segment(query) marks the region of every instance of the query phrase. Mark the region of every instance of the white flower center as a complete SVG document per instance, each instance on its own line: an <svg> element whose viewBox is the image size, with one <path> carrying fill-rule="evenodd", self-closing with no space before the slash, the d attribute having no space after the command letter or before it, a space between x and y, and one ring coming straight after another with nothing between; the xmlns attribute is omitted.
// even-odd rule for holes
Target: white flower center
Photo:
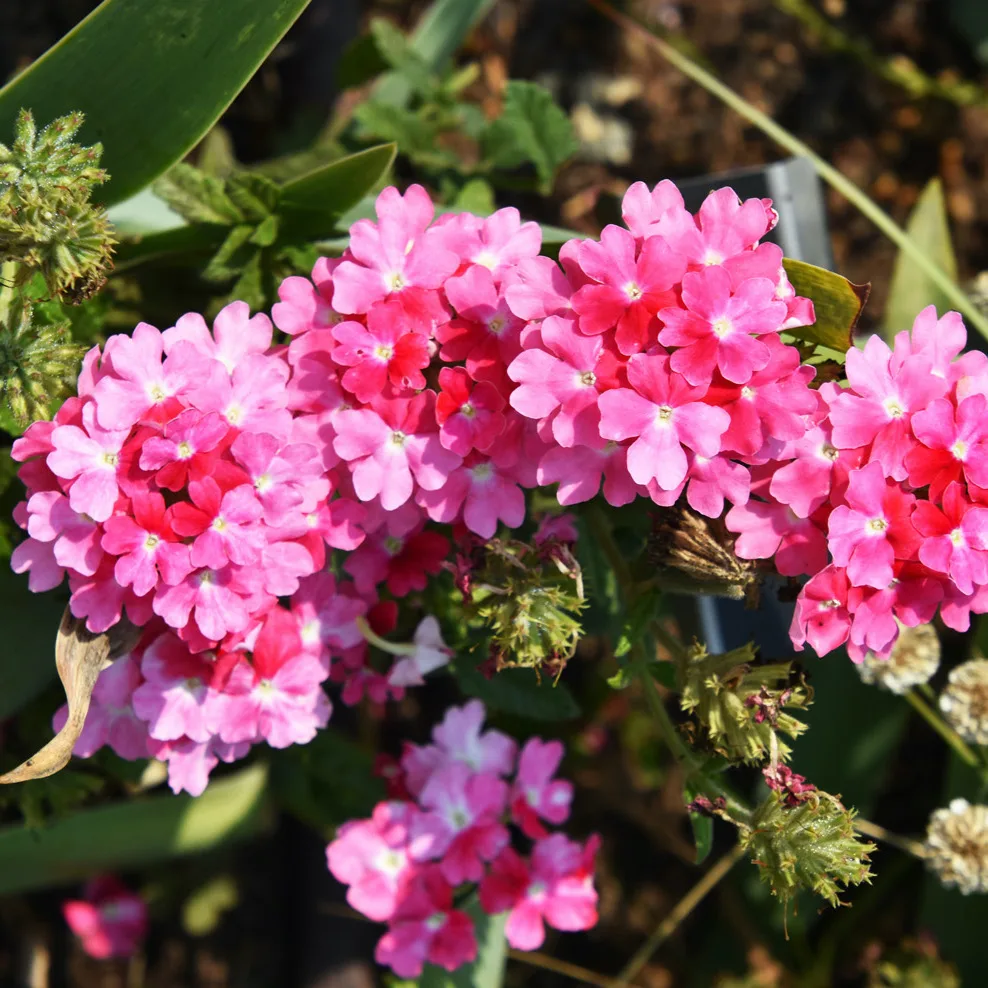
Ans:
<svg viewBox="0 0 988 988"><path fill-rule="evenodd" d="M383 362L388 362L393 358L394 352L393 347L386 345L378 345L373 349L373 354L376 359Z"/></svg>
<svg viewBox="0 0 988 988"><path fill-rule="evenodd" d="M270 489L273 485L273 481L270 474L264 473L257 477L254 483L255 489L259 492L264 492Z"/></svg>
<svg viewBox="0 0 988 988"><path fill-rule="evenodd" d="M495 315L488 321L487 326L490 333L495 336L499 336L505 328L507 324L507 319L502 315Z"/></svg>
<svg viewBox="0 0 988 988"><path fill-rule="evenodd" d="M155 382L147 386L147 393L152 402L157 403L162 401L168 396L165 388L163 384L159 382Z"/></svg>
<svg viewBox="0 0 988 988"><path fill-rule="evenodd" d="M884 401L883 405L889 418L894 419L898 419L902 417L906 414L906 409L900 400L896 397L889 397Z"/></svg>
<svg viewBox="0 0 988 988"><path fill-rule="evenodd" d="M673 417L674 409L668 405L663 405L658 408L655 419L656 426L660 428L669 428Z"/></svg>
<svg viewBox="0 0 988 988"><path fill-rule="evenodd" d="M178 459L185 460L191 458L194 452L192 447L188 441L182 441L177 444L176 453Z"/></svg>
<svg viewBox="0 0 988 988"><path fill-rule="evenodd" d="M476 410L469 402L465 402L460 409L460 413L470 420L476 415Z"/></svg>
<svg viewBox="0 0 988 988"><path fill-rule="evenodd" d="M226 419L230 425L237 426L243 418L244 412L242 408L239 404L233 403L227 407L224 413Z"/></svg>
<svg viewBox="0 0 988 988"><path fill-rule="evenodd" d="M160 538L155 534L151 533L147 533L144 545L145 550L149 551L153 551L160 542Z"/></svg>
<svg viewBox="0 0 988 988"><path fill-rule="evenodd" d="M828 442L824 442L819 449L819 454L822 458L832 462L836 461L839 457L839 453L838 449Z"/></svg>
<svg viewBox="0 0 988 988"><path fill-rule="evenodd" d="M475 481L483 482L489 479L492 475L492 465L488 462L484 462L472 467L470 471Z"/></svg>
<svg viewBox="0 0 988 988"><path fill-rule="evenodd" d="M446 924L447 916L444 912L436 912L427 918L424 924L430 932L437 932Z"/></svg>
<svg viewBox="0 0 988 988"><path fill-rule="evenodd" d="M226 530L227 526L226 520L221 516L217 516L213 521L211 525L211 529L217 532L222 532Z"/></svg>
<svg viewBox="0 0 988 988"><path fill-rule="evenodd" d="M957 460L964 461L968 453L968 444L961 440L957 440L950 448L950 451Z"/></svg>
<svg viewBox="0 0 988 988"><path fill-rule="evenodd" d="M392 272L384 276L384 282L387 289L391 292L400 292L406 285L403 275L399 272Z"/></svg>
<svg viewBox="0 0 988 988"><path fill-rule="evenodd" d="M483 251L473 259L474 263L481 265L492 271L498 266L499 261L498 257L489 251Z"/></svg>
<svg viewBox="0 0 988 988"><path fill-rule="evenodd" d="M642 289L634 282L629 282L624 286L623 290L630 301L637 301L641 299L643 295Z"/></svg>
<svg viewBox="0 0 988 988"><path fill-rule="evenodd" d="M721 339L725 338L733 332L733 325L729 319L725 317L715 319L711 325L714 335Z"/></svg>
<svg viewBox="0 0 988 988"><path fill-rule="evenodd" d="M885 532L889 526L887 521L882 517L873 517L866 522L865 529L868 534L878 535Z"/></svg>
<svg viewBox="0 0 988 988"><path fill-rule="evenodd" d="M703 262L705 266L709 266L721 264L724 259L724 255L717 251L711 248L708 248L704 255Z"/></svg>
<svg viewBox="0 0 988 988"><path fill-rule="evenodd" d="M747 385L741 388L741 397L747 400L753 400L756 395L755 389Z"/></svg>
<svg viewBox="0 0 988 988"><path fill-rule="evenodd" d="M965 547L966 543L965 535L961 528L957 528L950 532L949 537L951 544L956 548L961 548Z"/></svg>
<svg viewBox="0 0 988 988"><path fill-rule="evenodd" d="M391 433L390 442L391 446L401 450L407 438L406 434L400 431L395 431Z"/></svg>
<svg viewBox="0 0 988 988"><path fill-rule="evenodd" d="M584 387L593 387L597 379L592 371L586 371L577 375L577 383Z"/></svg>
<svg viewBox="0 0 988 988"><path fill-rule="evenodd" d="M115 469L119 462L119 453L106 451L102 453L101 460L104 467Z"/></svg>

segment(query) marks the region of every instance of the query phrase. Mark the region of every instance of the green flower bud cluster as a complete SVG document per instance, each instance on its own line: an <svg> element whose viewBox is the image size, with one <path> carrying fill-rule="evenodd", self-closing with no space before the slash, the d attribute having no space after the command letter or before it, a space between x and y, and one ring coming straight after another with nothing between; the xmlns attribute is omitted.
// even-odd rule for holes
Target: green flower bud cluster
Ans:
<svg viewBox="0 0 988 988"><path fill-rule="evenodd" d="M871 880L872 874L868 862L875 847L856 838L853 822L854 813L845 808L838 798L822 791L807 792L796 805L788 804L782 794L774 792L755 810L750 822L739 825L739 840L760 868L762 878L785 905L801 889L812 890L833 906L840 905L840 890Z"/></svg>
<svg viewBox="0 0 988 988"><path fill-rule="evenodd" d="M49 296L56 296L70 302L79 302L93 295L105 282L115 241L105 211L89 202L94 187L106 181L106 172L98 167L103 148L98 144L86 148L72 141L83 121L82 113L74 113L56 120L39 132L30 111L22 110L18 117L13 145L0 145L0 258L6 262L16 262L16 284L25 284L40 270Z"/></svg>
<svg viewBox="0 0 988 988"><path fill-rule="evenodd" d="M16 303L9 312L5 322L0 323L0 403L6 403L19 426L36 419L49 418L53 409L58 407L74 390L78 369L85 347L73 341L66 323L51 325L36 325L29 303Z"/></svg>
<svg viewBox="0 0 988 988"><path fill-rule="evenodd" d="M483 547L483 560L475 572L468 609L485 624L485 632L491 643L491 658L495 668L528 667L543 670L556 679L573 654L583 633L578 616L585 605L581 568L569 549L554 543L548 551L541 551L526 543L493 539Z"/></svg>
<svg viewBox="0 0 988 988"><path fill-rule="evenodd" d="M787 760L791 749L777 737L780 732L794 739L806 729L806 725L788 712L788 708L805 709L812 702L812 690L795 675L792 662L757 665L754 644L749 644L724 654L709 654L703 645L695 643L679 663L682 709L696 718L716 751L730 760L756 764L770 757Z"/></svg>
<svg viewBox="0 0 988 988"><path fill-rule="evenodd" d="M961 988L961 980L955 967L938 956L936 944L931 939L921 938L917 940L906 940L898 947L879 958L870 966L868 988L946 988Z"/></svg>

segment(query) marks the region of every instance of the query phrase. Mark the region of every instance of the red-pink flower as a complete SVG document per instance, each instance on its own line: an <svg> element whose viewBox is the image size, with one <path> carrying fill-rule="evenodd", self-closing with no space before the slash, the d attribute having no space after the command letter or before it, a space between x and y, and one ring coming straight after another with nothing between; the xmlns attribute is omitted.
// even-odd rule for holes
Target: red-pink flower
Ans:
<svg viewBox="0 0 988 988"><path fill-rule="evenodd" d="M628 470L635 482L644 485L653 479L662 490L673 490L685 480L688 468L684 445L704 456L713 457L720 451L720 438L730 424L730 417L724 410L703 403L704 389L691 387L671 369L669 356L638 354L629 359L627 370L630 387L604 392L598 399L601 416L600 433L603 438L614 440L636 439L628 450Z"/></svg>
<svg viewBox="0 0 988 988"><path fill-rule="evenodd" d="M476 958L477 950L473 921L467 913L453 908L453 889L436 865L424 867L411 881L390 921L388 930L378 942L375 952L376 963L388 966L401 978L419 978L425 962L453 971Z"/></svg>
<svg viewBox="0 0 988 988"><path fill-rule="evenodd" d="M223 416L215 412L204 415L195 409L189 408L179 414L164 425L161 435L148 438L142 445L139 464L142 471L156 471L155 482L160 486L172 491L180 491L190 479L200 480L213 472L221 444L232 430Z"/></svg>
<svg viewBox="0 0 988 988"><path fill-rule="evenodd" d="M831 564L811 578L803 587L798 598L790 630L790 637L797 650L802 650L808 642L820 657L846 642L850 629L851 619L848 604L849 585L846 570Z"/></svg>
<svg viewBox="0 0 988 988"><path fill-rule="evenodd" d="M772 559L776 570L783 576L812 575L823 569L828 563L827 539L823 530L811 518L799 518L789 506L772 501L749 500L746 504L733 506L724 519L728 530L739 534L734 546L734 553L741 559Z"/></svg>
<svg viewBox="0 0 988 988"><path fill-rule="evenodd" d="M929 499L938 500L951 482L962 479L981 487L988 487L988 400L983 394L972 394L956 406L946 398L937 399L911 417L911 429L920 444L914 445L905 456L910 485L917 488L929 486Z"/></svg>
<svg viewBox="0 0 988 988"><path fill-rule="evenodd" d="M771 357L769 345L755 337L778 332L787 317L786 305L776 299L774 283L764 278L749 278L732 291L731 276L722 267L712 266L685 275L682 280L682 308L675 306L662 309L658 314L664 325L658 338L661 344L680 348L672 355L671 366L693 385L709 384L716 369L727 381L745 385L754 374L767 366Z"/></svg>
<svg viewBox="0 0 988 988"><path fill-rule="evenodd" d="M83 899L63 901L62 910L67 925L80 940L85 952L95 958L127 957L136 952L146 935L148 922L146 905L143 899L131 891L112 875L92 879L84 888Z"/></svg>
<svg viewBox="0 0 988 988"><path fill-rule="evenodd" d="M173 505L169 510L171 525L177 535L194 538L190 553L192 566L220 569L229 562L242 566L251 566L257 563L266 540L259 523L263 510L251 484L241 484L225 492L210 476L201 481L194 481L189 484L189 493L192 503L182 502Z"/></svg>
<svg viewBox="0 0 988 988"><path fill-rule="evenodd" d="M664 307L675 302L674 286L682 279L686 266L685 259L670 248L664 239L657 237L646 238L639 252L634 236L622 228L609 224L601 233L599 242L584 240L578 246L577 255L581 268L594 282L579 289L572 298L572 305L579 318L580 330L586 334L597 335L615 327L617 348L624 354L638 353L655 340L654 331L650 327L656 313Z"/></svg>
<svg viewBox="0 0 988 988"><path fill-rule="evenodd" d="M485 381L475 384L465 369L458 367L443 367L439 373L439 382L441 390L436 399L436 419L440 427L440 441L444 447L461 456L466 456L473 448L482 452L488 450L505 428L504 399L493 385Z"/></svg>
<svg viewBox="0 0 988 988"><path fill-rule="evenodd" d="M544 923L562 931L577 931L589 929L597 923L597 896L593 882L594 862L600 839L592 836L583 847L559 832L537 841L528 864L511 848L503 850L480 885L479 895L482 908L491 915L509 911L505 927L506 938L512 947L522 950L534 950L541 946L545 936Z"/></svg>
<svg viewBox="0 0 988 988"><path fill-rule="evenodd" d="M27 520L27 530L32 540L44 543L50 543L54 561L61 567L71 568L84 575L94 575L103 557L103 552L100 543L100 526L88 516L72 508L67 497L59 491L39 491L31 496L26 506Z"/></svg>
<svg viewBox="0 0 988 988"><path fill-rule="evenodd" d="M961 592L967 594L973 593L976 586L988 585L988 507L973 505L965 497L961 484L954 482L948 485L943 495L942 510L924 499L916 503L912 518L912 524L923 540L919 548L919 560L935 572L947 574Z"/></svg>

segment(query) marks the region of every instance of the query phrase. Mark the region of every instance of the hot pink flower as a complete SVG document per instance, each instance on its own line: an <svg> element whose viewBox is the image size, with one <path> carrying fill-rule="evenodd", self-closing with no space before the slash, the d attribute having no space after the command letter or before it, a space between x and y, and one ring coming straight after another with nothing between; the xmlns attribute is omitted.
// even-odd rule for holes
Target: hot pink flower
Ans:
<svg viewBox="0 0 988 988"><path fill-rule="evenodd" d="M559 825L565 822L569 815L574 788L570 782L553 778L563 757L565 747L558 741L545 742L538 738L531 738L522 748L519 757L517 776L511 791L511 804L512 817L528 837L533 839L545 837L547 832L540 820Z"/></svg>
<svg viewBox="0 0 988 988"><path fill-rule="evenodd" d="M375 205L379 223L361 219L351 227L348 256L333 272L334 291L333 304L336 311L347 314L368 312L375 303L390 297L399 301L409 318L416 319L420 328L427 332L431 327L421 325L423 301L420 290L438 289L460 265L455 254L441 246L437 231L427 231L435 210L428 195L421 186L411 185L403 196L393 187L386 188L378 196Z"/></svg>
<svg viewBox="0 0 988 988"><path fill-rule="evenodd" d="M517 950L534 950L541 946L545 936L544 923L563 931L588 930L597 923L597 895L593 883L594 862L600 839L592 836L583 848L559 832L537 841L529 865L510 848L503 851L481 883L479 892L482 908L491 915L510 910L504 932L509 944Z"/></svg>
<svg viewBox="0 0 988 988"><path fill-rule="evenodd" d="M231 447L232 456L246 471L262 509L264 522L271 527L286 524L293 512L309 512L314 510L328 497L330 486L316 447L306 443L293 443L285 446L274 437L266 434L241 433Z"/></svg>
<svg viewBox="0 0 988 988"><path fill-rule="evenodd" d="M378 942L375 953L377 963L388 966L401 978L418 978L422 973L424 963L428 962L452 971L477 957L477 948L473 921L467 913L453 908L453 890L437 866L427 866L413 878L390 921L388 930Z"/></svg>
<svg viewBox="0 0 988 988"><path fill-rule="evenodd" d="M882 589L892 581L892 566L895 558L908 558L916 550L919 539L909 519L916 497L902 491L899 485L887 482L879 463L873 462L851 473L845 496L847 503L834 509L829 518L829 546L835 565L846 568L851 584L857 586L864 585Z"/></svg>
<svg viewBox="0 0 988 988"><path fill-rule="evenodd" d="M174 585L186 577L192 568L188 546L180 543L166 519L165 501L159 493L150 492L145 494L135 493L131 503L133 518L122 514L113 515L106 523L102 541L103 550L118 557L114 570L115 579L123 586L131 586L137 596L144 596L157 586L160 577L167 585Z"/></svg>
<svg viewBox="0 0 988 988"><path fill-rule="evenodd" d="M342 386L355 395L358 401L367 402L383 392L388 382L397 392L416 391L425 387L425 379L421 371L430 364L429 339L419 332L409 332L404 324L403 311L392 303L377 303L368 312L366 326L354 321L339 322L331 332L337 344L331 353L334 362L348 368L341 378Z"/></svg>
<svg viewBox="0 0 988 988"><path fill-rule="evenodd" d="M911 430L921 444L913 446L906 455L905 462L910 484L916 488L929 486L929 499L938 501L947 485L962 478L980 487L988 487L988 400L983 394L972 394L956 406L946 398L933 400L926 408L916 412L911 419Z"/></svg>
<svg viewBox="0 0 988 988"><path fill-rule="evenodd" d="M673 251L662 237L651 237L645 240L639 252L633 235L619 226L608 225L601 233L599 242L585 240L578 245L577 254L581 268L595 283L580 288L573 297L572 305L578 316L582 333L596 335L616 326L617 348L624 354L637 353L656 340L651 324L655 314L665 307L675 303L676 297L673 287L682 280L686 266L684 257Z"/></svg>
<svg viewBox="0 0 988 988"><path fill-rule="evenodd" d="M706 457L716 456L720 449L720 437L730 425L730 417L723 409L703 404L704 389L691 387L671 370L669 356L648 356L640 354L632 357L628 364L628 378L631 389L617 389L605 392L598 399L601 416L600 433L604 439L621 440L638 437L628 450L628 471L635 482L644 485L654 479L662 490L672 490L683 482L689 469L683 445Z"/></svg>
<svg viewBox="0 0 988 988"><path fill-rule="evenodd" d="M943 495L942 511L925 499L916 503L912 518L912 524L923 540L919 550L920 561L935 572L947 574L962 593L971 594L975 588L988 582L988 507L974 506L965 497L961 484L954 482L948 485Z"/></svg>
<svg viewBox="0 0 988 988"><path fill-rule="evenodd" d="M370 537L356 550L349 555L343 569L353 577L356 588L362 593L372 593L378 584L385 582L390 593L397 597L403 597L414 590L422 591L426 588L428 575L436 575L441 571L443 562L449 553L449 540L438 531L424 530L417 524L417 530L400 535L390 534L390 530L384 530Z"/></svg>
<svg viewBox="0 0 988 988"><path fill-rule="evenodd" d="M915 443L909 427L911 414L925 408L935 399L945 395L947 383L931 373L931 364L925 356L911 356L900 362L877 334L869 339L863 350L852 349L847 352L846 373L851 388L835 396L830 409L834 445L842 449L871 445L869 460L880 463L885 475L896 481L905 480L907 473L903 459Z"/></svg>
<svg viewBox="0 0 988 988"><path fill-rule="evenodd" d="M725 499L736 505L743 505L749 500L750 474L744 466L723 455L708 458L691 453L688 476L687 501L692 508L707 517L718 518L723 511Z"/></svg>
<svg viewBox="0 0 988 988"><path fill-rule="evenodd" d="M62 911L69 928L80 939L85 952L95 958L127 957L135 953L146 935L148 922L146 905L143 899L129 890L116 877L104 876L90 881L86 886L81 900L68 900L62 903Z"/></svg>
<svg viewBox="0 0 988 988"><path fill-rule="evenodd" d="M47 465L55 475L65 480L75 480L69 490L69 501L74 510L99 522L106 521L111 515L119 492L117 476L121 458L121 451L129 433L125 431L103 429L96 423L95 406L90 402L83 407L83 426L63 425L57 427L50 433L53 450L47 457Z"/></svg>
<svg viewBox="0 0 988 988"><path fill-rule="evenodd" d="M206 360L200 360L200 365L207 364L209 359L216 360L232 375L237 367L252 356L266 353L271 345L273 332L270 320L264 313L258 313L251 317L249 307L246 302L236 301L224 307L215 317L212 333L203 317L197 313L184 314L174 326L162 334L165 352L170 355L186 342Z"/></svg>
<svg viewBox="0 0 988 988"><path fill-rule="evenodd" d="M668 213L680 213L685 211L684 200L676 185L671 180L662 180L651 190L641 181L633 183L627 190L622 201L622 217L626 225L636 238L643 239L659 232L656 226Z"/></svg>
<svg viewBox="0 0 988 988"><path fill-rule="evenodd" d="M487 773L475 774L463 763L451 763L434 770L419 796L419 803L427 811L413 820L410 830L410 854L417 861L439 860L443 876L454 886L466 881L479 881L484 871L483 862L492 861L508 842L510 836L500 820L507 803L509 786L495 775Z"/></svg>
<svg viewBox="0 0 988 988"><path fill-rule="evenodd" d="M831 564L811 578L804 586L797 601L790 631L790 637L796 649L801 651L807 642L819 656L825 655L845 642L848 637L851 620L848 605L849 584L845 570Z"/></svg>
<svg viewBox="0 0 988 988"><path fill-rule="evenodd" d="M381 802L376 806L370 819L348 821L338 829L336 839L327 847L327 859L329 870L337 880L349 886L346 898L350 906L377 923L390 920L407 893L407 887L419 868L408 857L408 827L417 815L417 810L410 802Z"/></svg>
<svg viewBox="0 0 988 988"><path fill-rule="evenodd" d="M541 228L534 222L521 223L519 211L512 206L498 210L485 218L466 213L444 217L437 223L436 236L445 246L454 251L466 262L487 268L499 283L505 273L513 270L521 260L537 257L541 244Z"/></svg>
<svg viewBox="0 0 988 988"><path fill-rule="evenodd" d="M505 429L504 400L494 386L487 381L474 384L466 370L459 367L443 367L439 373L439 382L441 390L436 399L436 419L440 427L440 441L444 447L461 456L465 456L473 449L486 452Z"/></svg>
<svg viewBox="0 0 988 988"><path fill-rule="evenodd" d="M923 355L931 366L931 371L935 376L945 379L950 378L951 364L965 347L967 335L962 318L958 312L949 312L939 319L934 305L929 305L916 316L911 331L903 331L897 334L894 341L895 355L901 359L912 354Z"/></svg>
<svg viewBox="0 0 988 988"><path fill-rule="evenodd" d="M153 602L154 612L164 619L169 626L178 630L184 630L191 620L207 641L219 642L227 633L245 630L250 618L248 599L257 591L257 575L250 575L247 570L234 571L233 567L227 566L220 570L196 569L177 585L158 589Z"/></svg>
<svg viewBox="0 0 988 988"><path fill-rule="evenodd" d="M164 425L162 436L149 437L142 445L139 464L143 471L157 471L154 479L159 486L174 491L180 491L190 479L200 480L212 472L221 444L231 431L228 422L219 414L214 412L204 415L195 409L185 410Z"/></svg>
<svg viewBox="0 0 988 988"><path fill-rule="evenodd" d="M444 484L449 474L461 461L460 457L444 448L439 440L434 410L435 392L425 391L411 399L376 400L370 408L342 411L336 417L337 436L334 441L335 452L350 463L356 495L364 502L378 498L384 510L392 510L401 506L411 497L416 483L424 490L436 490Z"/></svg>
<svg viewBox="0 0 988 988"><path fill-rule="evenodd" d="M70 568L84 575L94 575L104 555L100 543L100 527L88 516L73 509L67 497L58 491L40 491L31 496L27 504L27 530L32 539L45 543L52 543L53 557L60 567Z"/></svg>
<svg viewBox="0 0 988 988"><path fill-rule="evenodd" d="M337 654L362 643L364 639L355 622L355 618L367 612L367 603L358 597L339 592L336 579L329 572L319 572L305 578L300 584L299 591L293 596L292 608L299 630L302 648L318 651L325 648L331 654Z"/></svg>
<svg viewBox="0 0 988 988"><path fill-rule="evenodd" d="M788 313L785 304L776 299L774 283L765 278L749 278L732 291L731 276L722 267L712 266L685 275L682 280L682 308L675 306L662 309L658 314L664 325L658 337L662 345L680 347L672 356L671 366L694 385L709 384L716 368L726 380L738 384L747 384L754 374L767 366L772 356L767 343L755 337L780 331Z"/></svg>
<svg viewBox="0 0 988 988"><path fill-rule="evenodd" d="M258 354L250 354L242 359L228 376L221 372L189 397L200 412L219 412L233 428L271 434L286 439L291 429L291 416L287 409L289 368L282 359Z"/></svg>
<svg viewBox="0 0 988 988"><path fill-rule="evenodd" d="M749 500L746 504L733 506L724 520L728 530L740 534L734 545L734 552L740 559L772 559L776 569L782 576L811 575L817 573L827 565L828 558L827 541L823 531L812 519L799 517L786 505L768 501Z"/></svg>
<svg viewBox="0 0 988 988"><path fill-rule="evenodd" d="M272 306L272 320L279 329L288 334L294 336L318 329L330 327L342 319L332 307L333 288L332 273L341 261L334 258L319 258L313 268L312 281L304 277L292 276L284 279L279 286L278 292L280 301Z"/></svg>
<svg viewBox="0 0 988 988"><path fill-rule="evenodd" d="M251 485L243 484L225 492L210 476L201 481L194 481L189 484L189 493L192 503L180 502L169 508L170 521L175 533L183 537L195 537L190 554L192 566L219 570L229 562L250 567L258 562L266 539L259 523L264 510Z"/></svg>
<svg viewBox="0 0 988 988"><path fill-rule="evenodd" d="M626 447L616 442L599 439L591 444L568 448L554 447L545 453L540 462L537 477L540 486L558 483L557 499L562 506L589 501L597 494L603 480L603 496L608 503L616 507L631 503L641 490L628 473Z"/></svg>

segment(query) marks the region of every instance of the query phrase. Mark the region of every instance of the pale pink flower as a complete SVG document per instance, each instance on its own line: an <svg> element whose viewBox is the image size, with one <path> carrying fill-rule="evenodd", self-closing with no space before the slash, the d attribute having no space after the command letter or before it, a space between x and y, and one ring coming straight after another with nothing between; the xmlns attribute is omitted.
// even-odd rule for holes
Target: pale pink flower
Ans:
<svg viewBox="0 0 988 988"><path fill-rule="evenodd" d="M67 497L59 491L40 491L31 496L27 503L27 529L31 539L52 544L53 557L60 567L70 568L84 575L94 575L104 555L100 543L101 527L88 516L73 509Z"/></svg>
<svg viewBox="0 0 988 988"><path fill-rule="evenodd" d="M237 367L252 356L265 354L271 346L273 333L270 318L261 312L251 317L249 307L246 302L236 301L224 307L216 316L211 333L203 317L197 313L189 313L180 317L175 326L162 333L165 351L169 356L186 342L206 360L199 362L206 364L211 359L219 362L231 376Z"/></svg>
<svg viewBox="0 0 988 988"><path fill-rule="evenodd" d="M534 839L547 836L547 831L540 821L544 820L555 825L561 825L568 818L573 795L573 787L570 782L554 778L564 754L564 745L556 740L545 742L538 738L530 738L522 748L519 757L517 776L512 786L510 802L513 819L528 837Z"/></svg>
<svg viewBox="0 0 988 988"><path fill-rule="evenodd" d="M558 483L557 500L564 506L590 501L601 489L602 481L604 499L612 506L618 507L633 501L642 490L630 476L627 466L627 447L617 442L599 439L594 443L569 448L555 447L548 450L540 460L537 477L540 487Z"/></svg>
<svg viewBox="0 0 988 988"><path fill-rule="evenodd" d="M428 615L418 625L413 637L414 652L397 659L387 676L390 685L404 687L424 685L424 676L449 664L453 652L444 642L439 624L435 617Z"/></svg>

